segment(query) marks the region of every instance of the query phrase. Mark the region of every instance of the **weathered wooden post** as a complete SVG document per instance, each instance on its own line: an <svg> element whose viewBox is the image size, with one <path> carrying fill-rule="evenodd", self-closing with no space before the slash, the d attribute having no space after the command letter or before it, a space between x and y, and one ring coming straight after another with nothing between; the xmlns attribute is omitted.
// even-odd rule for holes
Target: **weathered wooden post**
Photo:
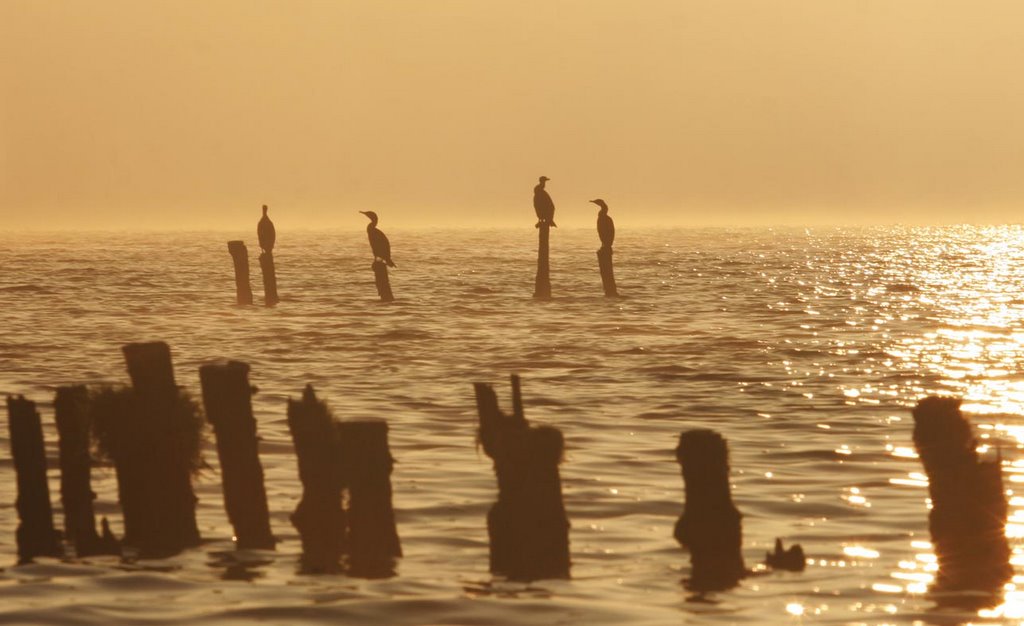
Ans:
<svg viewBox="0 0 1024 626"><path fill-rule="evenodd" d="M247 253L247 249L243 241L228 241L228 250L232 257L235 271L236 291L237 304L242 305L249 305L253 304L253 296L250 281L250 277L249 262ZM275 283L275 296L276 294L276 281ZM266 280L266 272L264 276Z"/></svg>
<svg viewBox="0 0 1024 626"><path fill-rule="evenodd" d="M137 549L143 558L168 556L199 544L200 537L195 518L196 499L192 487L192 475L199 468L202 421L197 405L175 385L169 347L165 342L125 344L122 348L132 385L131 389L98 389L91 400L93 427L101 446L114 462L117 471L120 501L124 515L125 533L123 544Z"/></svg>
<svg viewBox="0 0 1024 626"><path fill-rule="evenodd" d="M674 536L681 545L690 550L692 572L687 584L689 588L698 591L711 591L732 588L746 574L741 551L742 530L740 513L732 502L730 491L727 443L718 433L704 429L694 429L681 434L676 452L685 485L685 508L675 527Z"/></svg>
<svg viewBox="0 0 1024 626"><path fill-rule="evenodd" d="M298 460L299 477L303 487L302 497L290 519L300 534L303 549L302 566L306 573L327 573L340 571L340 559L345 549L346 516L342 506L343 481L336 455L338 450L337 431L333 417L325 404L317 399L312 385L307 385L300 400L288 400L287 417Z"/></svg>
<svg viewBox="0 0 1024 626"><path fill-rule="evenodd" d="M40 416L36 409L35 403L20 396L7 396L8 421L10 442L17 484L16 507L20 522L16 531L19 563L27 563L40 556L60 557L63 553L59 534L54 527L47 476L47 465Z"/></svg>
<svg viewBox="0 0 1024 626"><path fill-rule="evenodd" d="M490 568L492 573L504 575L513 580L528 580L569 577L570 563L568 532L569 524L563 504L558 466L562 458L564 444L561 432L553 427L531 427L523 415L518 377L513 375L514 413L510 417L499 410L496 396L492 387L483 383L474 383L479 417L479 443L493 460L499 489L498 500L488 513L488 531L490 542Z"/></svg>
<svg viewBox="0 0 1024 626"><path fill-rule="evenodd" d="M382 302L390 302L395 300L390 286L387 266L385 262L378 260L374 260L372 267L375 277L375 282L378 293Z"/></svg>
<svg viewBox="0 0 1024 626"><path fill-rule="evenodd" d="M535 281L535 287L534 298L543 299L551 299L551 288L549 270L549 246L550 224L547 220L538 225L539 239L537 271Z"/></svg>
<svg viewBox="0 0 1024 626"><path fill-rule="evenodd" d="M347 519L348 523L348 573L355 576L382 577L393 575L395 558L403 556L395 523L390 476L394 462L388 446L388 425L382 419L338 422L339 440L339 455L343 479L348 489Z"/></svg>
<svg viewBox="0 0 1024 626"><path fill-rule="evenodd" d="M932 508L929 514L929 527L938 562L938 571L933 588L938 591L960 591L965 590L994 591L1011 579L1010 551L1005 533L1007 506L1001 475L1001 460L985 461L979 460L976 449L977 445L969 424L960 411L960 399L931 396L921 400L913 410L914 424L913 440L929 480L929 492Z"/></svg>
<svg viewBox="0 0 1024 626"><path fill-rule="evenodd" d="M276 271L272 252L264 251L259 258L263 280L265 306L270 307L275 306L279 301L276 278Z"/></svg>
<svg viewBox="0 0 1024 626"><path fill-rule="evenodd" d="M96 530L93 502L95 495L91 488L90 422L88 412L89 396L88 389L83 385L57 387L54 401L55 419L59 437L59 449L61 496L65 522L65 536L74 545L76 556L83 557L101 554L120 554L120 546L116 539L108 533L101 537Z"/></svg>
<svg viewBox="0 0 1024 626"><path fill-rule="evenodd" d="M597 250L597 255L604 293L606 297L618 297L617 288L614 277L612 260L613 256L613 249L609 246L603 246Z"/></svg>
<svg viewBox="0 0 1024 626"><path fill-rule="evenodd" d="M239 549L274 549L276 540L271 531L263 471L258 454L257 424L253 414L251 402L252 388L248 381L249 365L236 361L224 361L202 365L199 371L206 417L214 429L221 469L226 510L233 527L236 544Z"/></svg>

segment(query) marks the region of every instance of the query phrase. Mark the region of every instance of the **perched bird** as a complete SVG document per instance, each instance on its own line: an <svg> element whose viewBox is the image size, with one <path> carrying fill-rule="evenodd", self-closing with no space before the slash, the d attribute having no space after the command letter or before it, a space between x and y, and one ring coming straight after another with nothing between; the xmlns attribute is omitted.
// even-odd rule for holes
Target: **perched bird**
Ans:
<svg viewBox="0 0 1024 626"><path fill-rule="evenodd" d="M600 207L597 222L597 228L602 247L607 248L611 248L613 244L615 236L615 228L613 219L608 214L608 206L601 198L589 201Z"/></svg>
<svg viewBox="0 0 1024 626"><path fill-rule="evenodd" d="M551 179L542 175L539 179L539 184L535 186L533 202L538 219L537 228L546 223L553 227L557 227L553 220L555 208L552 199L545 189L545 182Z"/></svg>
<svg viewBox="0 0 1024 626"><path fill-rule="evenodd" d="M262 205L263 216L258 223L257 230L259 245L264 252L271 253L274 247L276 238L276 231L273 223L268 216L268 209L267 205Z"/></svg>
<svg viewBox="0 0 1024 626"><path fill-rule="evenodd" d="M377 228L378 218L377 214L372 211L359 211L370 219L370 223L367 227L367 232L369 241L375 260L379 259L386 263L389 267L397 267L391 258L391 250L390 243L386 235Z"/></svg>

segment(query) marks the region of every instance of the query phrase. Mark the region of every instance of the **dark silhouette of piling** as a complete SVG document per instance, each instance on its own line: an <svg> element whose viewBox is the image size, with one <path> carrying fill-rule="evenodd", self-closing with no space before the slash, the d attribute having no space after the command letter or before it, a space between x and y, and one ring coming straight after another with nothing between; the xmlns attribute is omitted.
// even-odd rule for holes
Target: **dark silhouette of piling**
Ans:
<svg viewBox="0 0 1024 626"><path fill-rule="evenodd" d="M912 412L915 422L913 440L929 480L929 494L932 506L929 516L929 527L938 563L938 570L933 589L939 591L996 591L1011 579L1010 551L1005 534L1007 504L1001 478L1001 461L980 461L976 451L977 444L968 421L960 414L960 399L931 396L920 401Z"/></svg>
<svg viewBox="0 0 1024 626"><path fill-rule="evenodd" d="M674 535L678 542L690 551L692 570L687 586L694 591L712 591L732 588L746 573L741 552L742 530L740 513L733 503L730 494L727 443L718 433L705 429L695 429L681 434L676 452L685 486L685 508L675 527Z"/></svg>
<svg viewBox="0 0 1024 626"><path fill-rule="evenodd" d="M175 383L169 347L163 342L126 344L122 348L132 385L131 389L101 388L96 390L91 401L93 428L101 449L114 463L118 476L119 497L124 515L125 535L122 544L135 548L142 558L158 558L172 555L199 544L200 537L195 518L196 499L192 487L192 477L201 465L200 448L202 420L198 407Z"/></svg>
<svg viewBox="0 0 1024 626"><path fill-rule="evenodd" d="M390 477L393 462L388 445L388 424L380 419L338 422L341 469L343 480L348 489L347 521L348 525L348 571L350 575L369 577L384 577L394 574L394 560L403 555L395 523Z"/></svg>
<svg viewBox="0 0 1024 626"><path fill-rule="evenodd" d="M537 270L535 281L535 287L534 298L543 299L551 299L551 288L549 266L549 246L550 226L550 222L542 222L537 225L539 236L539 240Z"/></svg>
<svg viewBox="0 0 1024 626"><path fill-rule="evenodd" d="M384 261L376 260L372 263L372 267L375 277L375 282L378 293L382 302L390 302L395 300L392 292L389 280L388 267Z"/></svg>
<svg viewBox="0 0 1024 626"><path fill-rule="evenodd" d="M569 523L563 504L558 466L562 458L564 444L561 432L556 428L531 426L524 417L518 377L513 375L513 413L510 417L499 410L495 392L489 384L474 383L479 419L479 441L487 455L493 459L499 489L498 500L488 513L488 531L490 542L490 568L492 573L503 575L512 580L526 581L547 578L569 578L570 558L568 533Z"/></svg>
<svg viewBox="0 0 1024 626"><path fill-rule="evenodd" d="M612 260L613 256L613 252L611 247L603 247L597 250L597 255L604 293L608 297L618 297L617 288L614 277Z"/></svg>
<svg viewBox="0 0 1024 626"><path fill-rule="evenodd" d="M16 531L19 563L27 563L40 556L62 556L63 552L59 535L54 526L47 476L47 465L40 417L34 402L26 399L22 396L7 396L7 402L10 442L17 483L16 507L20 521Z"/></svg>
<svg viewBox="0 0 1024 626"><path fill-rule="evenodd" d="M277 289L276 271L272 252L262 252L259 258L263 280L265 306L270 307L275 306L279 301Z"/></svg>
<svg viewBox="0 0 1024 626"><path fill-rule="evenodd" d="M303 487L302 497L290 519L300 534L303 549L302 570L308 573L328 573L340 571L340 559L345 549L346 516L342 506L342 494L343 484L340 465L337 461L338 433L333 417L325 404L317 399L312 385L307 385L300 400L288 400L287 417L298 460L299 477Z"/></svg>
<svg viewBox="0 0 1024 626"><path fill-rule="evenodd" d="M105 525L107 532L101 537L96 530L93 502L96 496L91 487L91 469L89 407L89 391L84 385L58 387L54 401L55 417L59 438L59 450L61 497L64 514L65 537L73 544L77 557L84 557L101 554L120 554L120 543L109 533L109 526Z"/></svg>
<svg viewBox="0 0 1024 626"><path fill-rule="evenodd" d="M242 305L249 305L253 304L253 296L250 281L250 276L249 263L247 253L247 249L243 241L228 241L228 250L232 257L235 271L236 293L237 304ZM275 280L275 297L276 295L276 278Z"/></svg>
<svg viewBox="0 0 1024 626"><path fill-rule="evenodd" d="M208 363L199 368L205 413L215 432L223 485L226 511L233 526L236 545L239 549L274 549L276 540L271 531L263 471L258 454L257 424L252 411L251 398L253 390L248 381L249 366L245 363L234 361Z"/></svg>
<svg viewBox="0 0 1024 626"><path fill-rule="evenodd" d="M776 538L773 552L767 552L765 561L766 565L776 570L781 570L799 572L803 571L806 567L806 558L803 550L801 544L793 544L788 549L784 547L780 538Z"/></svg>

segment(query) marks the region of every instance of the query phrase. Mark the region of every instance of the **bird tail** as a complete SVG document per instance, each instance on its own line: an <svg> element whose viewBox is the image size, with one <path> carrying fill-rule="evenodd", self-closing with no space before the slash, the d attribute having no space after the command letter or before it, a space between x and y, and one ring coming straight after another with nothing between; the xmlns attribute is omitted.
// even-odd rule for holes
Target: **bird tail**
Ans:
<svg viewBox="0 0 1024 626"><path fill-rule="evenodd" d="M390 267L394 268L397 267L395 263L389 258L390 259L386 259L386 264Z"/></svg>
<svg viewBox="0 0 1024 626"><path fill-rule="evenodd" d="M550 221L549 219L549 223L551 227L557 227L557 226L554 222L552 218Z"/></svg>

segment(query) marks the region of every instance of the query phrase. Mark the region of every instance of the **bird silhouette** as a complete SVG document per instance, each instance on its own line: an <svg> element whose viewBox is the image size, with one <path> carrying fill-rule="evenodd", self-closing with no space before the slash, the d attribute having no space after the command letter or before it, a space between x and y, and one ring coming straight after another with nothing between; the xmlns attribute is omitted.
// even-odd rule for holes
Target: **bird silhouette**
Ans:
<svg viewBox="0 0 1024 626"><path fill-rule="evenodd" d="M391 248L390 243L386 235L377 228L378 218L377 214L372 211L359 211L370 219L370 223L367 227L367 232L369 241L375 260L379 259L386 263L389 267L397 267L391 258Z"/></svg>
<svg viewBox="0 0 1024 626"><path fill-rule="evenodd" d="M546 223L553 227L557 227L553 220L555 207L551 198L545 189L545 182L551 179L542 175L539 179L539 184L535 186L533 202L538 219L537 228Z"/></svg>
<svg viewBox="0 0 1024 626"><path fill-rule="evenodd" d="M611 248L613 244L615 236L615 228L613 219L608 214L608 206L601 198L589 201L600 207L597 222L597 228L602 247Z"/></svg>
<svg viewBox="0 0 1024 626"><path fill-rule="evenodd" d="M258 239L260 247L264 252L271 253L274 247L276 239L276 231L273 223L268 216L268 209L267 205L262 205L263 216L258 223L257 229Z"/></svg>

